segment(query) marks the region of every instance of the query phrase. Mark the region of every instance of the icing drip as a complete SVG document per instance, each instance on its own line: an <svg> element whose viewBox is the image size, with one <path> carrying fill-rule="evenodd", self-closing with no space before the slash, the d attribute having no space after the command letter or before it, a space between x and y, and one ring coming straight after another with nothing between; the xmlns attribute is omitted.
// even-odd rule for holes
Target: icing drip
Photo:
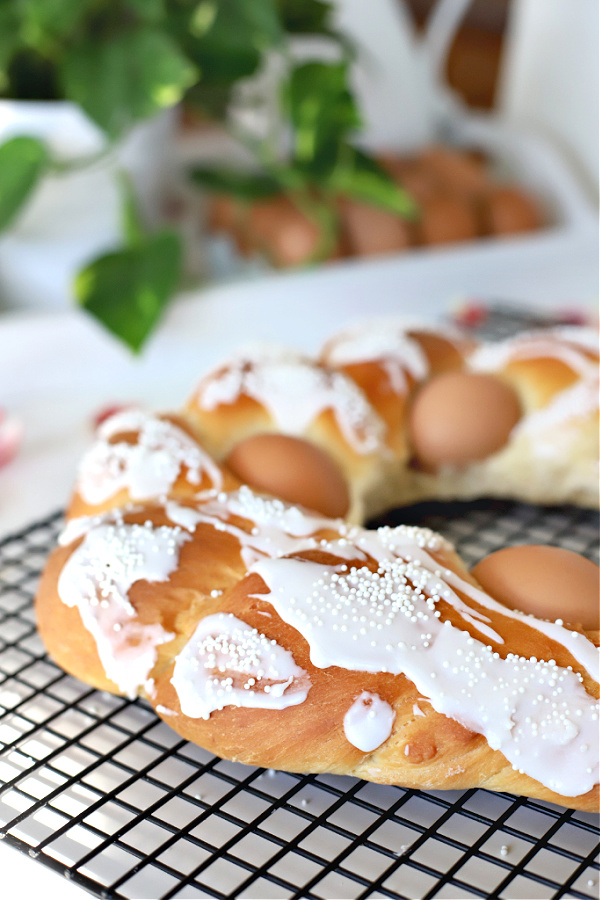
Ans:
<svg viewBox="0 0 600 900"><path fill-rule="evenodd" d="M533 446L536 453L547 458L565 456L558 429L566 422L587 417L598 409L600 390L597 370L595 376L580 381L558 393L546 406L532 412L519 422L513 431L513 436L520 434L536 434L537 441ZM547 440L540 440L540 434L547 432Z"/></svg>
<svg viewBox="0 0 600 900"><path fill-rule="evenodd" d="M119 509L113 510L108 510L92 516L85 515L73 518L67 522L58 537L58 544L61 546L67 546L87 534L91 529L103 524L123 524L123 510ZM133 511L133 506L130 511Z"/></svg>
<svg viewBox="0 0 600 900"><path fill-rule="evenodd" d="M540 619L517 610L512 610L495 600L483 591L466 582L450 570L444 570L444 577L447 582L470 596L482 605L490 610L500 613L505 617L518 620L539 631L564 646L578 663L584 668L591 678L597 681L599 673L599 651L591 642L577 632L565 629L561 621L552 622Z"/></svg>
<svg viewBox="0 0 600 900"><path fill-rule="evenodd" d="M598 352L598 338L591 329L579 328L564 328L562 329L550 329L543 333L524 334L498 343L482 345L473 352L468 361L470 369L476 371L498 371L514 360L541 358L554 358L568 366L582 378L588 378L597 373L597 363L585 355L584 351Z"/></svg>
<svg viewBox="0 0 600 900"><path fill-rule="evenodd" d="M483 345L474 352L469 359L470 370L489 372L500 371L512 361L539 358L553 358L567 366L578 376L578 381L556 394L546 406L530 412L519 421L513 430L512 436L529 435L536 439L531 443L535 453L541 458L564 457L565 451L559 427L573 420L584 418L594 413L599 406L598 362L589 358L588 353L598 353L599 347L598 334L591 329L580 327L566 327L547 330L544 334L535 333L527 334L495 344Z"/></svg>
<svg viewBox="0 0 600 900"><path fill-rule="evenodd" d="M417 560L438 579L438 588L433 581L430 586L439 592L441 597L452 604L457 611L471 624L490 639L503 644L503 639L486 625L489 620L480 612L465 605L451 588L456 588L489 610L499 613L506 617L521 621L563 645L569 652L585 669L594 680L598 680L599 653L595 646L576 632L565 629L560 621L552 622L539 619L516 610L512 610L496 601L486 593L463 579L450 569L444 569L426 552L452 547L439 535L426 529L413 529L401 526L397 528L381 528L374 531L357 528L353 530L353 537L356 547L363 550L374 559L380 562L400 556L407 560Z"/></svg>
<svg viewBox="0 0 600 900"><path fill-rule="evenodd" d="M230 614L216 613L201 620L193 635L176 659L171 681L178 695L182 712L192 718L208 719L212 713L231 705L236 706L279 710L302 703L306 698L310 685L307 673L295 663L292 654L254 628Z"/></svg>
<svg viewBox="0 0 600 900"><path fill-rule="evenodd" d="M234 403L242 395L250 396L266 408L281 432L300 436L320 414L331 408L338 425L349 444L360 454L368 454L383 450L384 425L358 387L342 373L329 371L300 358L292 360L268 359L261 363L245 359L235 359L228 366L205 379L198 390L197 402L203 409L212 410L221 405Z"/></svg>
<svg viewBox="0 0 600 900"><path fill-rule="evenodd" d="M183 466L187 467L187 481L193 485L200 485L204 473L209 477L213 489L220 490L222 486L222 475L217 465L186 432L168 420L159 418L137 410L126 410L111 417L98 429L98 439L82 459L78 474L78 489L83 499L90 504L102 503L121 490L126 488L135 501L167 495L177 479ZM126 432L138 432L136 444L122 442L110 443L111 437Z"/></svg>
<svg viewBox="0 0 600 900"><path fill-rule="evenodd" d="M408 324L392 320L377 320L347 330L334 339L327 348L326 355L328 363L335 366L340 366L378 360L384 365L393 390L401 396L409 390L406 375L407 371L416 382L425 379L429 373L429 367L426 356L418 342L406 334ZM418 330L426 330L421 325Z"/></svg>
<svg viewBox="0 0 600 900"><path fill-rule="evenodd" d="M174 502L166 503L166 513L172 521L193 531L196 523L205 522L238 538L242 548L242 557L248 567L263 556L276 557L316 548L330 552L341 558L357 559L381 553L391 555L396 546L408 544L433 550L451 546L442 537L429 529L415 526L381 527L374 541L372 532L357 526L349 526L341 519L334 520L318 516L275 499L266 498L254 493L249 487L243 486L236 491L220 494L193 507L184 507ZM248 530L231 522L231 516L247 520ZM332 538L317 537L319 532L335 532Z"/></svg>
<svg viewBox="0 0 600 900"><path fill-rule="evenodd" d="M149 525L122 524L101 524L91 528L67 561L59 577L58 592L61 599L67 606L78 608L84 625L95 639L99 655L107 676L128 696L134 697L139 687L145 683L156 660L156 646L174 637L157 624L142 625L138 620L136 611L129 600L128 593L134 582L143 579L150 582L163 582L177 568L180 546L191 538L179 528L162 527L154 528Z"/></svg>
<svg viewBox="0 0 600 900"><path fill-rule="evenodd" d="M339 666L348 670L405 674L439 712L484 735L493 749L500 749L513 766L567 797L587 793L598 781L598 704L584 689L580 675L549 660L525 659L509 653L505 658L448 621L442 622L436 606L441 596L429 593L432 572L418 561L382 559L377 572L345 565L326 566L301 559L262 559L251 568L267 583L268 599L282 618L302 634L310 646L311 661L318 667Z"/></svg>
<svg viewBox="0 0 600 900"><path fill-rule="evenodd" d="M390 705L376 694L363 691L353 703L344 716L344 732L348 741L363 752L370 752L374 750L390 737L396 713Z"/></svg>
<svg viewBox="0 0 600 900"><path fill-rule="evenodd" d="M221 493L194 507L185 507L173 502L166 503L167 516L174 522L192 531L198 523L206 523L235 537L240 542L242 558L248 566L262 556L278 556L316 547L318 543L312 535L322 529L346 528L342 521L328 519L307 513L298 507L290 506L278 500L265 498L253 493L250 488L243 486L239 490L228 493ZM230 521L231 516L247 521L248 530Z"/></svg>

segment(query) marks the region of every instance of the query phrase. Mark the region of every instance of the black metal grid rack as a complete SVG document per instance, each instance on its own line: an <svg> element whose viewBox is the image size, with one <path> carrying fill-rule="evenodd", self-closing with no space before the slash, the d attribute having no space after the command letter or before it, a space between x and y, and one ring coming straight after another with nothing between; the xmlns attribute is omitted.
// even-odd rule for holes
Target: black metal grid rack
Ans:
<svg viewBox="0 0 600 900"><path fill-rule="evenodd" d="M37 635L32 604L39 575L61 525L58 514L0 543L0 838L100 897L154 900L212 898L339 900L496 897L509 899L600 898L599 817L521 798L483 791L423 792L371 784L344 777L292 775L225 762L178 738L143 701L130 701L94 691L64 673L49 660ZM376 524L424 524L446 535L470 564L502 546L530 542L557 544L595 558L599 535L597 514L571 508L542 509L514 503L484 501L466 504L425 504L387 516ZM522 329L553 323L527 310L501 304L488 307L484 321L477 325L478 336L500 339Z"/></svg>
<svg viewBox="0 0 600 900"><path fill-rule="evenodd" d="M544 898L557 897L598 898L598 817L531 800L483 791L422 792L365 783L345 777L291 775L225 762L180 739L141 701L133 702L94 691L64 673L49 660L36 633L32 602L40 570L59 530L58 515L0 543L0 835L10 844L63 874L97 896L116 898L328 898ZM542 510L518 504L487 501L449 506L430 504L411 511L413 520L439 530L456 543L462 556L471 563L501 546L530 541L553 543L593 556L599 534L595 514L570 508Z"/></svg>

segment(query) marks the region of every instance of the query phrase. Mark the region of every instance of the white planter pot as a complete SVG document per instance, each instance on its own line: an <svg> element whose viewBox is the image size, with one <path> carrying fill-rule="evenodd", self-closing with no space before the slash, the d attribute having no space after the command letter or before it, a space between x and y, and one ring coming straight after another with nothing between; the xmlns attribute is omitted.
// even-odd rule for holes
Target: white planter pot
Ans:
<svg viewBox="0 0 600 900"><path fill-rule="evenodd" d="M76 272L89 260L120 245L123 238L122 172L129 174L142 215L151 225L160 218L161 203L169 180L176 115L173 110L135 126L118 144L111 148L102 132L76 105L66 102L44 102L0 100L0 144L14 136L29 135L45 140L53 160L67 166L64 172L47 175L37 187L11 227L0 235L0 307L5 308L46 308L66 305L73 300L73 279Z"/></svg>

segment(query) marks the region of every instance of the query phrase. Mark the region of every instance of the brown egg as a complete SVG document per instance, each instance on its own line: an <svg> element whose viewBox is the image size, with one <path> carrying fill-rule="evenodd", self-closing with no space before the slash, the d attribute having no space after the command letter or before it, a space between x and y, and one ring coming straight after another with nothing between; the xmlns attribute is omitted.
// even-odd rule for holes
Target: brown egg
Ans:
<svg viewBox="0 0 600 900"><path fill-rule="evenodd" d="M538 206L531 197L518 188L499 186L489 191L483 200L483 214L486 224L486 231L490 234L505 235L535 230L541 226L542 220Z"/></svg>
<svg viewBox="0 0 600 900"><path fill-rule="evenodd" d="M447 195L440 195L421 202L420 209L420 216L416 225L417 230L420 241L426 245L433 245L458 242L475 239L478 234L478 219L474 208L470 201L464 197Z"/></svg>
<svg viewBox="0 0 600 900"><path fill-rule="evenodd" d="M440 335L425 331L412 330L408 332L408 336L416 340L426 356L430 373L435 374L448 370L462 368L464 360L459 348L456 343L448 340ZM460 344L466 351L470 346L466 340L461 340Z"/></svg>
<svg viewBox="0 0 600 900"><path fill-rule="evenodd" d="M397 252L406 249L411 244L411 231L410 226L405 220L385 210L379 209L369 205L351 201L343 201L340 205L340 216L343 230L351 253L358 256L371 256Z"/></svg>
<svg viewBox="0 0 600 900"><path fill-rule="evenodd" d="M488 457L505 445L512 429L521 416L518 397L512 387L491 375L450 371L434 377L416 394L409 416L409 433L418 463L427 470L434 470L445 465L459 466Z"/></svg>
<svg viewBox="0 0 600 900"><path fill-rule="evenodd" d="M541 618L553 620L558 618L569 624L579 624L590 631L599 629L600 605L599 597L600 569L593 562L574 552L556 547L536 545L525 545L506 548L493 553L478 563L472 570L472 574L490 595L507 606Z"/></svg>
<svg viewBox="0 0 600 900"><path fill-rule="evenodd" d="M347 513L350 504L348 486L336 464L324 451L306 440L281 434L264 433L252 436L239 442L227 457L226 464L240 480L250 486L292 503L296 503L332 517L343 516Z"/></svg>
<svg viewBox="0 0 600 900"><path fill-rule="evenodd" d="M478 193L488 185L489 181L484 160L474 157L463 150L435 145L424 149L420 157L422 163L443 182L444 187L454 192L470 196Z"/></svg>
<svg viewBox="0 0 600 900"><path fill-rule="evenodd" d="M438 195L444 187L437 176L428 166L423 164L419 158L388 155L380 157L378 161L387 172L400 186L404 188L417 203L430 199Z"/></svg>
<svg viewBox="0 0 600 900"><path fill-rule="evenodd" d="M228 232L235 228L237 214L236 207L236 202L231 196L216 194L209 199L207 211L207 226L210 231L217 232Z"/></svg>
<svg viewBox="0 0 600 900"><path fill-rule="evenodd" d="M293 267L309 262L319 247L320 235L318 226L305 215L284 194L255 203L249 213L246 238L250 246L262 253L277 267Z"/></svg>

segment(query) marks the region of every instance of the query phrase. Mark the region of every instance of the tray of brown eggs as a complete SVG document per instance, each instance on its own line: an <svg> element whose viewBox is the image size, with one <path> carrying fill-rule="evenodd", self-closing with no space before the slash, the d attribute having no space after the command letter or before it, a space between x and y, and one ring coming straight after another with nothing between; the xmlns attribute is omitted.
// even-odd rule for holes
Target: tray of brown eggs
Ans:
<svg viewBox="0 0 600 900"><path fill-rule="evenodd" d="M374 206L346 198L339 199L337 206L339 225L338 243L329 258L368 257L409 252L414 249L468 242L482 238L510 236L535 231L544 227L548 219L547 214L535 193L514 180L498 178L492 159L480 151L434 144L410 155L387 153L379 156L378 161L396 183L403 187L417 203L418 212L411 221ZM308 262L313 257L319 241L319 229L284 193L249 204L242 203L226 196L214 195L210 198L208 221L209 232L227 234L241 257L261 255L274 267L291 267Z"/></svg>
<svg viewBox="0 0 600 900"><path fill-rule="evenodd" d="M341 197L336 201L338 239L327 259L332 260L407 255L414 251L442 249L455 244L466 250L480 241L503 241L505 247L510 239L545 235L555 229L567 230L596 228L596 214L578 178L554 146L535 135L508 126L495 117L468 115L446 124L443 140L409 152L383 152L375 154L381 167L414 199L418 212L409 220L369 204ZM251 203L237 201L228 196L212 194L208 199L207 230L215 236L225 236L237 259L259 259L276 268L291 268L314 262L320 236L318 227L284 193Z"/></svg>

